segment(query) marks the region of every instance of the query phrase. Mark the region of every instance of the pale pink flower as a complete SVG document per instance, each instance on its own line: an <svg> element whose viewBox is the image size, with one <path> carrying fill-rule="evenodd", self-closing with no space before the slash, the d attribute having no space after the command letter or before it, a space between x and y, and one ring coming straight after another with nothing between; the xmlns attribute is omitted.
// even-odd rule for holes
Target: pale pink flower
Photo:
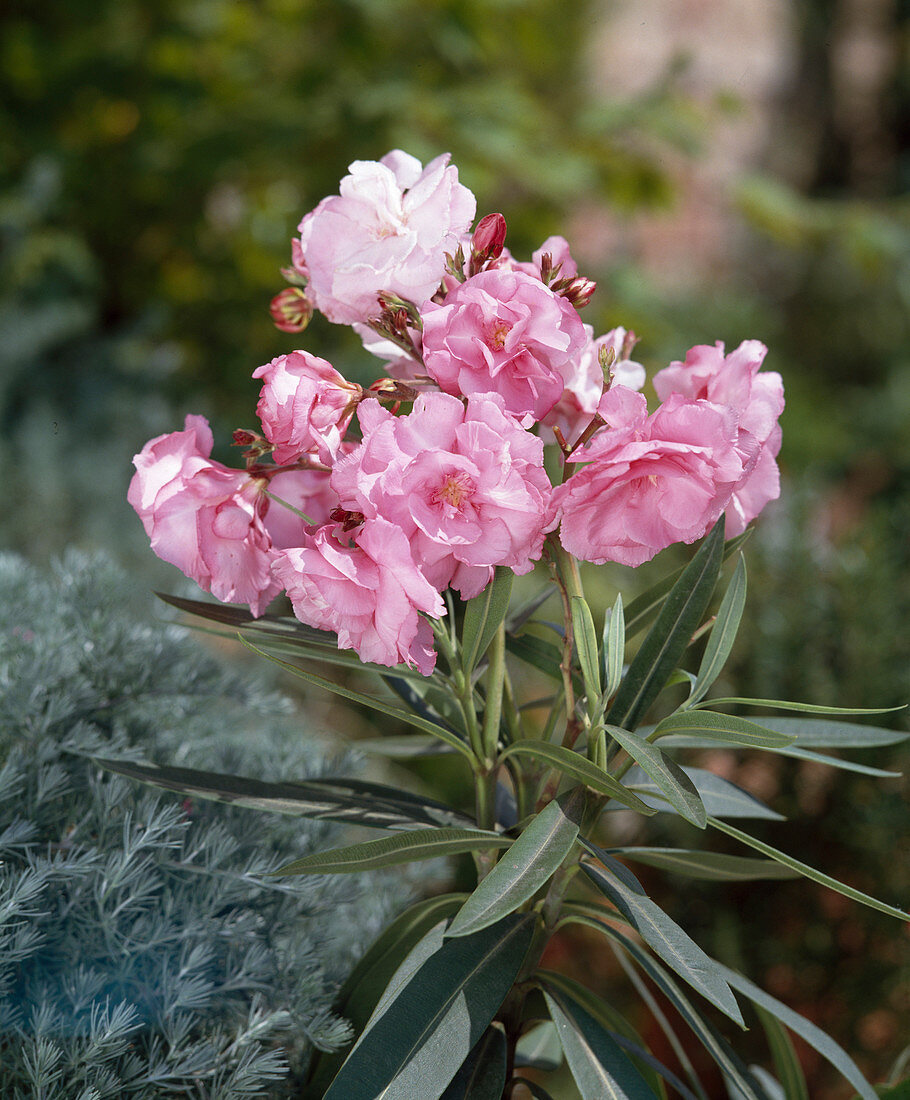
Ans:
<svg viewBox="0 0 910 1100"><path fill-rule="evenodd" d="M586 339L585 345L565 370L565 389L557 402L540 423L547 428L559 427L565 439L570 443L577 440L590 423L596 411L604 389L604 372L600 362L601 348L613 353L613 360L609 371L610 383L640 392L645 382L645 371L642 365L628 358L636 338L621 326L595 339L592 327L586 324L584 328ZM551 433L544 433L543 438L551 442Z"/></svg>
<svg viewBox="0 0 910 1100"><path fill-rule="evenodd" d="M214 442L205 418L187 415L185 431L162 435L150 441L134 459L136 469L127 498L139 515L157 556L172 564L220 600L249 604L252 613L258 615L280 590L269 570L270 539L261 521L261 482L254 481L245 471L232 470L208 459Z"/></svg>
<svg viewBox="0 0 910 1100"><path fill-rule="evenodd" d="M379 313L377 294L386 290L421 305L436 291L445 271L445 251L453 251L473 220L476 204L473 194L458 181L457 168L448 165L449 155L445 153L423 168L418 160L397 149L376 162L355 160L340 185L340 194L326 198L301 221L293 255L295 267L308 279L307 295L330 321L345 324L365 321Z"/></svg>
<svg viewBox="0 0 910 1100"><path fill-rule="evenodd" d="M153 438L134 459L136 471L129 488L128 500L140 516L154 552L222 601L248 604L254 615L259 615L280 590L270 570L270 557L273 546L300 544L307 526L305 520L265 496L265 488L321 524L338 504L330 486L328 471L311 470L288 471L268 477L261 473L230 469L210 459L213 437L204 417L187 415L185 430Z"/></svg>
<svg viewBox="0 0 910 1100"><path fill-rule="evenodd" d="M739 425L738 447L744 464L743 476L735 487L727 513L726 533L730 536L739 534L767 503L779 496L780 480L776 460L781 444L781 432L778 420L784 408L783 384L779 372L759 372L768 349L758 340L743 341L736 350L725 356L723 343L697 346L688 351L685 362L675 361L655 375L654 384L659 397L665 399L675 392L691 399L704 399L733 409L737 414Z"/></svg>
<svg viewBox="0 0 910 1100"><path fill-rule="evenodd" d="M446 613L443 600L413 562L406 535L393 524L378 518L358 533L356 545L349 545L339 525L327 525L306 536L301 546L275 552L272 565L275 577L286 590L298 619L312 627L337 633L339 649L354 649L362 660L392 666L403 662L429 676L435 664L432 628L420 612L438 619Z"/></svg>
<svg viewBox="0 0 910 1100"><path fill-rule="evenodd" d="M364 441L334 468L331 481L344 509L363 515L365 531L378 517L396 524L410 542L414 561L435 588L457 587L465 599L484 589L499 564L521 574L531 571L533 561L540 557L551 488L543 466L543 445L503 410L502 398L492 394L469 396L466 406L456 398L436 392L419 395L410 414L395 418L376 401L364 401L358 409Z"/></svg>
<svg viewBox="0 0 910 1100"><path fill-rule="evenodd" d="M691 543L704 535L726 507L744 466L737 450L737 417L729 410L706 401L688 401L674 395L649 418L644 397L619 385L604 394L598 409L607 424L569 461L587 464L554 491L555 517L561 521L560 538L564 548L579 559L601 564L609 560L636 567L673 542Z"/></svg>
<svg viewBox="0 0 910 1100"><path fill-rule="evenodd" d="M278 464L294 462L303 454L315 451L321 461L328 466L333 462L362 391L359 385L349 382L325 360L304 351L296 351L276 358L256 370L252 377L264 379L257 410L266 437L273 445L273 457Z"/></svg>
<svg viewBox="0 0 910 1100"><path fill-rule="evenodd" d="M441 305L430 303L422 310L424 359L428 373L445 392L456 395L496 392L504 399L505 410L529 423L544 416L560 398L571 362L585 344L585 331L577 312L566 300L552 293L540 280L519 271L497 268L480 272L451 291Z"/></svg>

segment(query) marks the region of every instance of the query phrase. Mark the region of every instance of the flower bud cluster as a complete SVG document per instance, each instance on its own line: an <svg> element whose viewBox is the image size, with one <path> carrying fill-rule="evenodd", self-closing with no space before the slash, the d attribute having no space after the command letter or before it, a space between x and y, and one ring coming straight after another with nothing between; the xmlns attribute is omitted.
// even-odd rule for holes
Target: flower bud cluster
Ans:
<svg viewBox="0 0 910 1100"><path fill-rule="evenodd" d="M155 550L219 599L247 603L256 616L283 590L303 623L336 633L339 645L381 665L409 664L427 675L435 665L431 619L443 617L447 587L468 599L482 591L498 566L526 574L540 558L549 535L582 561L639 564L673 542L695 542L726 512L729 532L738 533L779 491L777 470L783 390L779 374L759 371L767 349L749 340L727 356L722 345L697 347L656 374L653 384L662 404L650 415L642 393L645 369L631 358L637 337L620 326L599 337L579 316L595 285L579 272L564 238L552 237L526 262L515 261L505 246L506 222L501 214L488 214L470 232L477 203L445 155L426 165L396 150L376 162L354 162L339 189L303 218L292 247L291 287L276 296L270 309L279 329L300 333L315 308L331 321L352 326L389 375L365 391L309 351L294 350L258 368L260 432L237 431L248 468L236 471L211 460L213 437L203 417L188 416L184 430L155 438L137 456L129 495ZM562 481L554 486L544 467L544 448L555 440L562 450ZM355 415L360 438L348 436Z"/></svg>

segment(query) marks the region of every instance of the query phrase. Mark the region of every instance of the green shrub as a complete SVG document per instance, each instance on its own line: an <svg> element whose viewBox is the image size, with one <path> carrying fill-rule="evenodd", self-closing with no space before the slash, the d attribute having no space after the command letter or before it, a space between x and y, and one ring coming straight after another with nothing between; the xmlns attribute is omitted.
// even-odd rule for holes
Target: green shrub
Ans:
<svg viewBox="0 0 910 1100"><path fill-rule="evenodd" d="M12 1098L228 1097L287 1094L313 1046L331 1049L348 1037L347 1024L330 1011L334 991L354 960L407 895L408 885L388 879L264 880L280 862L325 846L328 827L320 823L143 793L134 784L101 772L88 757L92 753L178 762L271 778L305 777L323 771L325 747L302 740L286 700L207 656L198 639L173 626L145 625L127 580L102 560L71 557L49 579L11 555L0 558L0 966L0 1096Z"/></svg>

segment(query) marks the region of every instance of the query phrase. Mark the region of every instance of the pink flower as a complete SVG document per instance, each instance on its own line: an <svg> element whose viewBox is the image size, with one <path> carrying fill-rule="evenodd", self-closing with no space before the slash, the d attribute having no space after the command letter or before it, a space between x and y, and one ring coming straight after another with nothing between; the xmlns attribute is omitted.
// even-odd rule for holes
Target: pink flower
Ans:
<svg viewBox="0 0 910 1100"><path fill-rule="evenodd" d="M420 611L437 619L445 614L445 603L414 564L406 536L396 525L378 518L358 534L356 546L345 543L339 525L327 525L306 536L302 546L276 552L272 566L275 577L287 591L297 617L309 626L337 633L339 649L354 649L362 660L392 666L403 662L429 676L435 664L432 629Z"/></svg>
<svg viewBox="0 0 910 1100"><path fill-rule="evenodd" d="M529 572L541 552L551 489L543 465L543 444L503 411L502 399L492 394L470 396L466 404L446 394L428 393L418 397L409 416L394 417L375 401L366 401L358 408L364 439L348 458L336 463L331 480L344 509L363 515L365 531L379 518L394 523L408 539L415 563L435 588L457 587L466 599L480 592L492 578L494 566L504 565L520 574Z"/></svg>
<svg viewBox="0 0 910 1100"><path fill-rule="evenodd" d="M427 373L449 394L497 393L503 398L506 411L530 422L541 418L553 407L563 391L571 362L585 344L585 331L576 310L535 278L522 272L496 268L475 275L449 293L442 305L428 304L423 311L423 350Z"/></svg>
<svg viewBox="0 0 910 1100"><path fill-rule="evenodd" d="M376 162L355 161L340 185L340 194L326 198L301 221L293 258L295 267L308 279L307 295L330 321L345 324L366 321L380 312L376 299L380 291L390 291L420 305L435 292L445 272L445 251L452 251L473 220L476 204L473 194L458 182L457 168L448 166L449 154L444 154L423 168L418 160L397 149Z"/></svg>
<svg viewBox="0 0 910 1100"><path fill-rule="evenodd" d="M688 401L674 395L649 418L644 396L617 385L604 395L598 410L608 424L569 461L589 463L553 491L557 518L561 520L560 538L565 549L578 558L600 564L610 560L636 567L673 542L691 543L704 535L727 506L733 487L742 475L742 462L736 448L737 426L733 412L706 401Z"/></svg>
<svg viewBox="0 0 910 1100"><path fill-rule="evenodd" d="M594 340L592 326L583 325L587 342L566 370L565 389L557 402L541 422L546 428L559 427L565 439L570 443L578 439L595 414L604 389L604 372L600 362L601 348L611 352L613 357L609 372L611 383L637 391L641 390L645 381L645 371L642 365L628 358L636 338L623 327L618 327Z"/></svg>
<svg viewBox="0 0 910 1100"><path fill-rule="evenodd" d="M727 536L739 534L767 503L779 496L780 482L776 459L782 441L778 420L785 406L781 375L776 372L759 372L768 349L755 340L742 342L736 350L725 356L723 343L719 342L714 346L697 346L690 349L684 362L675 361L655 376L654 385L659 397L665 399L675 392L691 399L703 399L731 408L737 415L739 423L738 447L744 464L743 476L736 486L727 511Z"/></svg>
<svg viewBox="0 0 910 1100"><path fill-rule="evenodd" d="M276 358L256 370L252 377L264 379L257 410L267 439L273 444L274 460L280 464L296 461L302 454L315 451L324 464L331 465L340 448L343 436L362 392L359 385L347 381L327 361L304 351L295 351Z"/></svg>
<svg viewBox="0 0 910 1100"><path fill-rule="evenodd" d="M180 570L221 601L247 603L255 616L260 614L281 589L269 570L272 545L300 544L307 526L304 520L264 495L267 478L228 468L209 459L214 441L206 419L199 416L186 416L185 430L153 438L134 459L136 469L127 498L139 515L156 554ZM337 502L330 489L328 472L303 470L277 474L271 479L270 490L319 522L324 521Z"/></svg>

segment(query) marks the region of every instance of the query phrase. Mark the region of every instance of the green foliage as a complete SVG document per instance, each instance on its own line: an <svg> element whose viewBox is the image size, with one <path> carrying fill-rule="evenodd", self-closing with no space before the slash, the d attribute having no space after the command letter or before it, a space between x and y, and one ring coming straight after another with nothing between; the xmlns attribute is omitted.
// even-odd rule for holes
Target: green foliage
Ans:
<svg viewBox="0 0 910 1100"><path fill-rule="evenodd" d="M302 884L263 879L285 859L325 845L328 826L168 795L154 796L92 764L92 755L156 758L321 782L325 747L301 739L287 701L201 653L197 640L174 627L142 625L132 584L102 560L71 557L49 578L14 557L0 557L0 867L0 1094L13 1099L40 1096L93 1100L124 1097L285 1095L315 1046L333 1048L346 1039L349 1025L331 1009L335 989L353 960L403 897L406 888L389 880L315 880Z"/></svg>
<svg viewBox="0 0 910 1100"><path fill-rule="evenodd" d="M736 1100L776 1100L781 1085L763 1066L747 1067L712 1019L715 1009L745 1029L736 990L759 1005L777 1074L788 1091L800 1092L803 1077L784 1027L811 1045L870 1100L874 1092L845 1051L817 1027L710 956L634 876L625 860L696 881L781 880L799 875L893 918L907 919L906 913L729 823L726 819L781 817L726 779L677 760L676 753L750 748L881 775L881 770L816 752L816 748L877 748L902 741L900 732L844 721L840 716L881 712L754 697L707 697L722 673L744 610L746 572L740 559L713 620L708 612L727 548L721 522L710 532L687 566L632 605L632 622L652 626L627 666L615 657L629 628L618 600L599 639L575 562L552 543L546 548L563 608L562 624L533 622L538 596L510 617L508 588L498 579L465 610L462 632L436 625L440 662L427 680L366 667L401 703L330 681L272 653L318 662L334 639L276 615L255 621L245 612L188 601L171 601L237 630L241 640L290 672L385 715L399 716L459 754L473 775L475 817L382 785L329 779L293 790L177 768L116 767L154 784L316 817L355 811L357 821L386 832L381 838L307 855L278 869L283 874L340 874L471 851L477 870L477 887L463 900L417 907L382 937L344 994L344 1003L357 1006L360 1035L340 1069L337 1058L319 1060L310 1079L327 1097L410 1097L418 1086L434 1096L502 1095L522 1040L549 1018L581 1097L649 1100L665 1096L665 1081L686 1098L707 1096L680 1040L635 971L655 983L719 1068ZM549 937L571 923L587 926L604 936L670 1042L689 1086L643 1046L633 1025L590 990L568 986L539 968ZM550 707L542 735L534 737L508 679L505 655L529 656L506 642L545 627L557 638L558 693L535 704ZM765 860L693 848L628 843L607 847L616 818L609 811L626 808L641 821L668 816L722 834L763 854ZM796 711L798 716L746 718L711 708ZM664 966L712 1006L707 1015ZM579 882L593 888L599 903L577 895ZM692 643L711 630L700 661ZM665 715L655 724L645 724L658 706Z"/></svg>

